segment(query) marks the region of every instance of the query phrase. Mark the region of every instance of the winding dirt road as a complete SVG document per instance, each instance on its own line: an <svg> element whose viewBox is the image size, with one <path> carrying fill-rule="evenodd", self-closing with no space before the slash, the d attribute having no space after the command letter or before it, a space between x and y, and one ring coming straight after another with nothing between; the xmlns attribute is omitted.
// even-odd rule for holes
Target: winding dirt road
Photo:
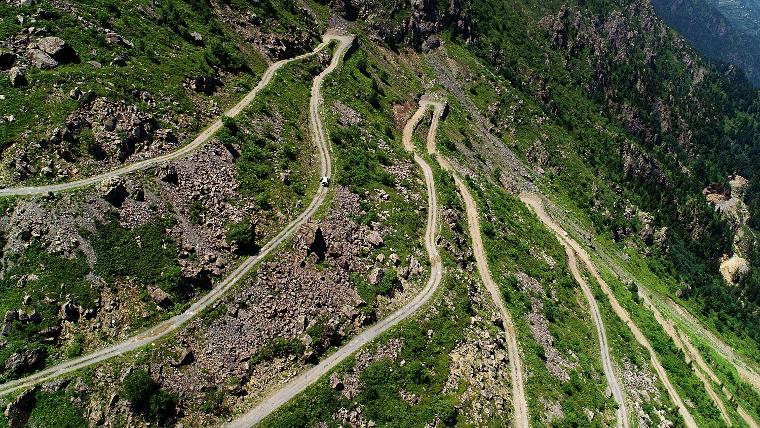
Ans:
<svg viewBox="0 0 760 428"><path fill-rule="evenodd" d="M414 158L422 170L428 194L428 215L424 243L429 256L431 271L430 277L425 287L414 299L388 317L384 318L358 335L321 362L287 383L281 388L266 398L258 405L229 424L228 428L246 428L256 425L277 409L292 399L335 367L342 361L389 329L413 314L430 300L439 286L442 278L443 270L441 259L435 244L438 224L438 208L433 173L429 165L415 153ZM425 112L425 108L421 107L407 123L403 131L403 144L407 150L413 151L412 137L415 129Z"/></svg>
<svg viewBox="0 0 760 428"><path fill-rule="evenodd" d="M190 154L208 142L222 126L221 116L205 129L190 143L172 152L153 158L132 163L108 172L65 183L38 186L16 187L0 189L0 197L9 196L23 196L53 193L80 188L99 183L109 178L120 176L133 172L148 169L155 166ZM310 57L321 51L333 40L339 40L341 36L329 33L323 36L323 41L312 51L296 57L282 60L274 63L267 68L258 84L234 106L224 113L224 116L235 117L251 104L257 95L267 86L278 71L289 63ZM312 104L314 104L314 88L312 88Z"/></svg>
<svg viewBox="0 0 760 428"><path fill-rule="evenodd" d="M650 363L655 370L673 402L677 407L687 427L692 428L697 428L695 421L669 379L665 370L662 366L656 353L648 340L631 318L629 313L619 303L606 282L601 277L586 251L574 240L556 223L549 217L544 208L543 201L539 195L532 193L521 193L520 198L527 206L531 207L539 218L558 238L565 245L569 245L586 266L588 270L599 284L602 290L606 295L613 310L621 320L625 322L638 342L650 353Z"/></svg>
<svg viewBox="0 0 760 428"><path fill-rule="evenodd" d="M579 284L586 299L589 305L592 319L597 330L602 366L611 392L618 406L616 413L618 427L628 428L630 424L624 396L610 356L608 343L605 329L602 317L595 298L587 282L583 277L578 268L576 254L568 244L560 240L564 247L568 258L568 263L572 275Z"/></svg>
<svg viewBox="0 0 760 428"><path fill-rule="evenodd" d="M262 247L258 254L247 259L208 293L192 304L190 308L184 312L160 323L149 329L119 343L87 355L61 363L21 379L0 385L0 396L6 395L14 391L31 386L126 353L150 344L156 340L165 336L177 329L196 315L217 301L232 287L245 277L247 273L274 249L287 239L314 214L323 202L328 190L320 186L308 207L276 236ZM318 109L322 79L338 66L344 54L353 43L354 37L327 33L324 37L323 47L332 41L338 41L338 46L333 55L331 63L321 74L314 79L312 89L312 107L310 111L310 121L313 131L312 137L319 150L322 162L321 169L323 175L328 175L330 168L329 149L328 142L321 128L321 122Z"/></svg>
<svg viewBox="0 0 760 428"><path fill-rule="evenodd" d="M492 278L480 232L479 215L477 206L466 185L454 171L451 165L446 158L436 152L436 134L440 119L445 110L445 104L431 99L423 98L420 102L420 111L429 107L433 109L433 117L427 140L427 149L430 154L435 157L443 169L452 173L456 185L464 201L472 244L478 270L481 278L503 320L505 337L507 345L512 385L512 397L514 409L514 425L521 428L529 426L529 416L524 384L523 372L513 320L505 305L499 288Z"/></svg>

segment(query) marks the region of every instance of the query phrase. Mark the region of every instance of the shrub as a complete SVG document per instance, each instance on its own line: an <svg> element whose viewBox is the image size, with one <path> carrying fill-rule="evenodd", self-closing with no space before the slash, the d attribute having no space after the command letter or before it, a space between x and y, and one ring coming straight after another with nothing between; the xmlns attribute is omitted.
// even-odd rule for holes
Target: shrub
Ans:
<svg viewBox="0 0 760 428"><path fill-rule="evenodd" d="M153 380L149 373L143 369L137 369L128 374L124 380L121 391L121 396L129 401L132 407L135 411L144 415L147 419L154 420L161 420L165 419L173 414L176 407L177 401L176 397L170 393L160 388Z"/></svg>
<svg viewBox="0 0 760 428"><path fill-rule="evenodd" d="M250 221L250 219L246 219L240 222L227 224L227 229L226 238L228 243L236 247L236 252L242 254L254 254L259 248L256 242L256 236L255 226Z"/></svg>

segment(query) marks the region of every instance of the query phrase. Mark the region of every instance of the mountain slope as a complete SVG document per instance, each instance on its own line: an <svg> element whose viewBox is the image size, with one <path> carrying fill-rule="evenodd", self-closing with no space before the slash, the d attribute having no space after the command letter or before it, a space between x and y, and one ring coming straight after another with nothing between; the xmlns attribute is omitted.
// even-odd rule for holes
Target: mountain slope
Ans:
<svg viewBox="0 0 760 428"><path fill-rule="evenodd" d="M751 83L756 87L760 85L760 16L749 5L742 2L716 2L705 0L654 0L653 3L659 16L680 33L706 57L734 65L742 69Z"/></svg>
<svg viewBox="0 0 760 428"><path fill-rule="evenodd" d="M62 425L219 426L250 411L263 426L698 426L751 425L760 420L760 253L755 231L760 223L760 100L738 71L708 61L662 21L648 0L480 1L388 0L95 2L7 2L1 6L3 49L13 51L13 67L26 67L26 81L18 81L20 68L3 76L4 115L16 115L3 135L6 185L37 188L39 193L1 198L3 325L0 378L16 382L0 390L9 426L41 425L58 415ZM268 64L313 50L323 32L356 39L338 61L336 43L282 67L235 119L219 115L250 91ZM41 382L40 369L96 353L143 330L159 332L149 339ZM48 194L45 186L109 172L143 159L157 160L108 180ZM186 146L193 134L220 119L202 146ZM420 107L433 99L438 107L432 122ZM157 157L183 146L193 148L184 157ZM107 64L103 58L123 53L127 57Z"/></svg>

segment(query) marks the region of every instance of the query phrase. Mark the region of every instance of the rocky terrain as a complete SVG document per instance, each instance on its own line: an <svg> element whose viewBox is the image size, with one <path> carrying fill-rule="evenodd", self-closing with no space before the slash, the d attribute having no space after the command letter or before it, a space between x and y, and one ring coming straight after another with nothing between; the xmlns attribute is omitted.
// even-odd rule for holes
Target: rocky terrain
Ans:
<svg viewBox="0 0 760 428"><path fill-rule="evenodd" d="M296 380L329 363L328 369L267 411L259 426L613 426L622 402L629 417L619 426L751 426L760 419L760 393L751 380L760 371L758 197L757 95L736 68L710 62L658 17L662 2L648 0L536 2L397 0L310 0L113 2L66 0L10 0L0 3L0 181L5 187L42 186L37 195L0 198L0 383L1 426L45 426L54 414L63 426L219 426L266 405ZM48 191L46 185L86 178L181 149L200 132L211 137L172 158L80 188ZM145 330L154 337L113 355L92 354ZM55 378L29 378L48 366L85 361ZM672 330L690 340L689 356L674 347ZM421 121L404 148L402 132L413 115ZM523 192L530 192L549 214L526 208ZM251 102L233 118L221 114L244 97ZM264 74L270 63L300 56L275 71ZM434 121L423 107L435 101ZM431 153L420 149L429 134Z"/></svg>

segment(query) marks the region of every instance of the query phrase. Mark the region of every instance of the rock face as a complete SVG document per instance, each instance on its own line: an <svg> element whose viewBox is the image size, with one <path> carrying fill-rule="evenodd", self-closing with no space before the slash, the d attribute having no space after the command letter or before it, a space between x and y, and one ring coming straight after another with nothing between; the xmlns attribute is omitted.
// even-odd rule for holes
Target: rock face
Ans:
<svg viewBox="0 0 760 428"><path fill-rule="evenodd" d="M344 18L350 21L361 20L366 22L375 37L392 45L404 44L425 51L437 48L441 44L437 34L445 27L449 28L457 35L461 36L465 41L471 41L473 34L473 29L468 3L461 0L449 0L447 4L441 1L429 0L412 0L411 3L398 1L390 4L365 0L332 0L331 7ZM394 17L405 12L407 8L411 8L409 16L399 24Z"/></svg>
<svg viewBox="0 0 760 428"><path fill-rule="evenodd" d="M36 389L32 389L26 391L17 397L13 402L9 403L4 412L4 414L8 420L8 428L21 428L25 426L36 401Z"/></svg>
<svg viewBox="0 0 760 428"><path fill-rule="evenodd" d="M5 362L4 366L5 372L13 376L16 376L27 372L41 366L47 355L45 349L36 349L32 350L25 350L12 354Z"/></svg>

